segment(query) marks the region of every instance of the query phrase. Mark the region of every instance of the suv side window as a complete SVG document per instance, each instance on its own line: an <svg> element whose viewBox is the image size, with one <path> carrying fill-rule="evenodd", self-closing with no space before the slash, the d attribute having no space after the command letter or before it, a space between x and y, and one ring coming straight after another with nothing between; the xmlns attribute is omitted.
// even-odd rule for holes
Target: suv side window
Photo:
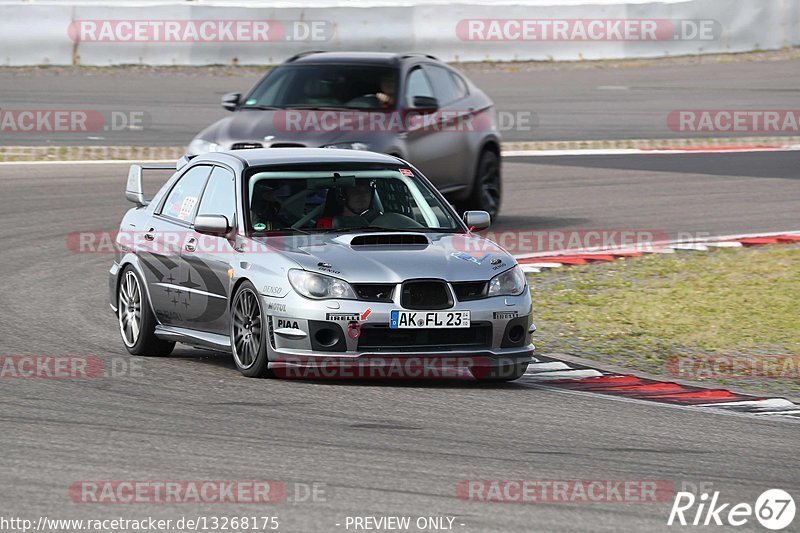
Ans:
<svg viewBox="0 0 800 533"><path fill-rule="evenodd" d="M199 215L224 215L228 219L229 225L233 227L235 225L236 213L235 176L231 171L222 167L215 166L212 171L204 192L197 213Z"/></svg>
<svg viewBox="0 0 800 533"><path fill-rule="evenodd" d="M419 96L434 97L434 93L428 78L424 70L420 67L415 67L407 76L405 93L406 101L406 105L409 107L414 107L414 97Z"/></svg>
<svg viewBox="0 0 800 533"><path fill-rule="evenodd" d="M445 106L464 98L466 95L466 88L462 82L458 84L453 73L447 69L436 65L427 65L426 68L430 76L435 94L440 106Z"/></svg>
<svg viewBox="0 0 800 533"><path fill-rule="evenodd" d="M200 165L191 168L181 176L172 188L165 202L161 208L160 214L167 217L182 221L188 221L192 220L197 203L212 167L205 165Z"/></svg>

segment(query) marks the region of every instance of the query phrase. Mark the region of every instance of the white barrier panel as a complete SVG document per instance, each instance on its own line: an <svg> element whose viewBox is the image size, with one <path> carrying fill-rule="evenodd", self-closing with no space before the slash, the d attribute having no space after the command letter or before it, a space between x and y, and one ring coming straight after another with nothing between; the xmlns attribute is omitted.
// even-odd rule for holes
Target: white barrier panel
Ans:
<svg viewBox="0 0 800 533"><path fill-rule="evenodd" d="M282 7L222 4L174 2L104 5L61 1L54 3L0 3L0 65L76 64L98 66L126 64L175 65L237 64L248 65L275 64L298 52L309 50L417 51L433 54L447 61L476 61L612 59L775 49L800 44L800 0L694 0L659 2L624 2L605 0L588 5L547 5L542 0L489 5L481 2L443 5L435 1L367 7L367 0L343 7L334 1L314 3L319 7L296 7L294 2L285 2Z"/></svg>

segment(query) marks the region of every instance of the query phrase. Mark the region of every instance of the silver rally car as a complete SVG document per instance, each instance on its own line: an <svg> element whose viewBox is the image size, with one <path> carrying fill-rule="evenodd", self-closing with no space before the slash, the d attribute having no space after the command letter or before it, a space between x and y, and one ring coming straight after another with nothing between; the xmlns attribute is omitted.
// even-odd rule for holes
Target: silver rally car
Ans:
<svg viewBox="0 0 800 533"><path fill-rule="evenodd" d="M521 377L532 358L531 296L522 270L505 250L472 232L488 227L490 220L486 211L466 211L461 220L440 193L413 166L396 157L374 153L334 149L284 148L212 153L178 161L177 171L151 200L144 199L143 172L164 167L132 165L125 196L137 205L125 214L116 238L117 254L109 276L110 305L116 314L126 350L135 355L168 355L176 342L232 353L236 366L247 377L286 375L284 370L317 366L322 361L369 367L375 361L421 362L435 366L465 368L478 380L504 381Z"/></svg>

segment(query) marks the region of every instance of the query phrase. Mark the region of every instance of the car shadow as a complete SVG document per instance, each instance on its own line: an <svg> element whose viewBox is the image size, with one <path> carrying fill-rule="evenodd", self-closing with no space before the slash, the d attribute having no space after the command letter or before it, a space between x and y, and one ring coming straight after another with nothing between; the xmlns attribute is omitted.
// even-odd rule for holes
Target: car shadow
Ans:
<svg viewBox="0 0 800 533"><path fill-rule="evenodd" d="M311 384L335 386L364 387L417 388L422 387L432 389L499 389L504 390L527 389L520 383L512 382L484 382L469 378L436 377L424 378L410 378L388 377L362 378L312 377L293 376L272 378L285 382L307 383ZM179 347L168 358L173 359L185 359L197 363L211 366L231 372L231 377L241 377L247 380L238 371L230 354L201 348Z"/></svg>

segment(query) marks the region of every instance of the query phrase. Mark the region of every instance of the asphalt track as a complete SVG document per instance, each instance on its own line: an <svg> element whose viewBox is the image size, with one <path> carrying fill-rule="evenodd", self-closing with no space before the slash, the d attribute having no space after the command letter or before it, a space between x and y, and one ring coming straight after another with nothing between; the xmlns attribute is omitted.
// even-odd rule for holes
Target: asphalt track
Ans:
<svg viewBox="0 0 800 533"><path fill-rule="evenodd" d="M465 73L494 100L499 111L507 112L503 136L505 141L712 137L760 134L751 132L676 132L667 127L667 114L678 109L795 110L800 84L800 71L795 60L746 61L727 58L723 60L696 59L626 62L593 62L579 67L561 64L486 66L478 64L465 66ZM247 92L263 74L263 69L201 68L126 68L105 69L52 67L48 68L0 69L0 109L60 109L114 111L143 113L143 128L133 130L99 131L77 134L0 132L0 144L13 145L69 144L84 145L186 145L201 129L228 114L219 105L221 95L228 92Z"/></svg>
<svg viewBox="0 0 800 533"><path fill-rule="evenodd" d="M135 359L140 366L131 372L133 360L122 347L106 298L107 254L79 254L67 249L67 235L74 231L113 230L128 204L124 199L125 164L73 165L0 165L0 259L4 280L0 298L0 355L95 355L118 368L118 376L68 380L4 379L0 387L0 496L5 514L24 517L77 518L278 515L282 531L344 531L344 517L372 515L455 516L456 531L664 531L672 500L659 503L550 503L528 504L464 502L455 496L458 482L469 479L590 480L667 480L678 490L685 484L712 483L724 502L753 502L764 489L781 488L798 495L797 424L553 391L521 381L499 386L453 383L337 383L244 379L226 356L180 347L171 357ZM541 230L593 228L662 228L669 233L699 231L715 234L796 229L800 189L797 152L714 155L554 158L519 158L505 161L506 203L499 227ZM68 487L79 480L204 480L262 479L325 484L325 501L267 506L198 504L98 505L74 503ZM752 521L740 531L759 531Z"/></svg>

